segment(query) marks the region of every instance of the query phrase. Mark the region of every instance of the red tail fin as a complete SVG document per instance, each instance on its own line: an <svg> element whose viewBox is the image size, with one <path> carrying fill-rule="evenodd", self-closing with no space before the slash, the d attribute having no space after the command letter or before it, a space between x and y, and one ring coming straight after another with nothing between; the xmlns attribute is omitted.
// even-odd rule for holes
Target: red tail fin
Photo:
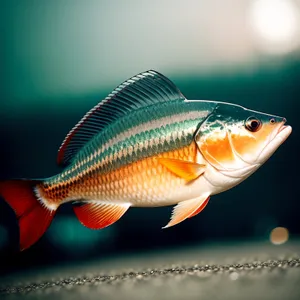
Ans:
<svg viewBox="0 0 300 300"><path fill-rule="evenodd" d="M34 189L38 181L24 180L12 180L0 182L0 194L12 208L15 212L19 223L20 235L20 249L21 251L29 247L37 241L44 233L49 226L54 216L55 211L47 209L40 201L37 197Z"/></svg>

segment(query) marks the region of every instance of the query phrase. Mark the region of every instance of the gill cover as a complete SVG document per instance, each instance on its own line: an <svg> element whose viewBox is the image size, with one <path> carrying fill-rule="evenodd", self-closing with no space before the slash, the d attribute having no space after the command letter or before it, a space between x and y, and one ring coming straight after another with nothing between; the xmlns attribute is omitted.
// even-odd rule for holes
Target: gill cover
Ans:
<svg viewBox="0 0 300 300"><path fill-rule="evenodd" d="M196 133L195 138L198 147L205 159L218 170L236 170L259 163L258 158L265 148L278 133L286 119L279 117L266 114L246 109L240 106L224 103L220 103L201 125Z"/></svg>
<svg viewBox="0 0 300 300"><path fill-rule="evenodd" d="M233 148L229 130L228 123L232 124L232 119L220 114L215 111L203 122L196 133L195 137L197 145L200 151L206 160L218 170L225 170L236 169L247 166L247 164L241 160L235 152Z"/></svg>

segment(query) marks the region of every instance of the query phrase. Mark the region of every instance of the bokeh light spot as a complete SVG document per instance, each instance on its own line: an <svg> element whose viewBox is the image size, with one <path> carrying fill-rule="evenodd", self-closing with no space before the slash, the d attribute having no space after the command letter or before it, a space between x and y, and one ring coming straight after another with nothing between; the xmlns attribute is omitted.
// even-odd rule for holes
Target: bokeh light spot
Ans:
<svg viewBox="0 0 300 300"><path fill-rule="evenodd" d="M273 244L278 245L283 244L288 241L289 235L289 233L287 229L283 227L277 227L273 229L270 234L270 240Z"/></svg>
<svg viewBox="0 0 300 300"><path fill-rule="evenodd" d="M250 12L250 23L255 35L257 39L266 51L274 53L283 53L291 51L295 49L299 42L299 30L300 25L299 18L300 13L298 8L292 0L254 0Z"/></svg>
<svg viewBox="0 0 300 300"><path fill-rule="evenodd" d="M239 275L237 272L232 272L230 275L230 279L234 281L238 279Z"/></svg>

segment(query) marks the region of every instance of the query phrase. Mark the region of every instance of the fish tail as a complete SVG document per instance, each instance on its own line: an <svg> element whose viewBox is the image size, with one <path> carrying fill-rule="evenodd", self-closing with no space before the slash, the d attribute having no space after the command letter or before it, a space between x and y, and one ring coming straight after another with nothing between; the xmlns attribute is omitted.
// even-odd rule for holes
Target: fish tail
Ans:
<svg viewBox="0 0 300 300"><path fill-rule="evenodd" d="M33 180L9 180L7 181L0 181L0 194L15 212L19 226L20 251L24 250L36 242L42 236L49 226L55 214L57 207L53 208L54 207L48 208L35 187L43 181Z"/></svg>

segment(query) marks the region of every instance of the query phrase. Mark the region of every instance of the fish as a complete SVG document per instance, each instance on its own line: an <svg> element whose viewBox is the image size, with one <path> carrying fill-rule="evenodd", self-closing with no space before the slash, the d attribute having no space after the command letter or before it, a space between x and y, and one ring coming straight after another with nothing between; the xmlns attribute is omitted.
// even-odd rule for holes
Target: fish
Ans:
<svg viewBox="0 0 300 300"><path fill-rule="evenodd" d="M86 114L67 135L58 151L57 162L63 168L60 173L45 179L32 179L6 180L0 182L0 194L14 211L18 221L20 234L19 241L20 250L26 249L38 241L48 228L59 206L71 202L76 216L83 225L92 229L100 229L111 225L121 218L130 207L149 207L174 206L170 220L164 228L173 226L200 213L207 205L211 196L218 194L236 186L256 171L292 133L292 127L286 124L285 118L248 109L236 104L209 100L188 100L173 82L157 71L149 70L138 74L123 82Z"/></svg>

